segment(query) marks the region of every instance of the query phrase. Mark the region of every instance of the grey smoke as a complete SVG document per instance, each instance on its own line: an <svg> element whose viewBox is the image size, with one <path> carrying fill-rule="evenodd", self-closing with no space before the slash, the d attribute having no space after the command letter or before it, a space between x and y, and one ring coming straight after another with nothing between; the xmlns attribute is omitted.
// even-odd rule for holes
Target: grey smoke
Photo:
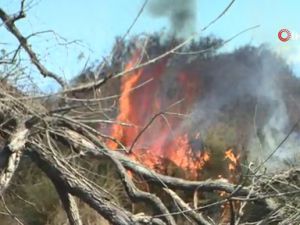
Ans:
<svg viewBox="0 0 300 225"><path fill-rule="evenodd" d="M248 159L258 165L268 157L286 136L294 122L290 120L281 86L278 79L285 71L283 63L267 50L263 48L261 51L257 49L246 48L237 51L231 54L218 55L215 59L204 64L202 64L197 60L189 65L183 70L196 70L193 72L201 77L203 90L200 99L183 125L185 127L197 127L194 129L200 129L200 134L205 136L207 131L213 124L237 118L239 124L249 124L245 126L248 130L242 132L248 136L243 144L246 148ZM264 166L271 170L282 168L285 164L299 158L299 150L300 142L298 133L294 132L289 138L287 142L281 147ZM233 112L228 113L223 113L230 109ZM181 64L177 62L174 67ZM257 112L255 116L255 104ZM224 118L225 114L230 117Z"/></svg>
<svg viewBox="0 0 300 225"><path fill-rule="evenodd" d="M169 20L171 28L171 33L175 35L178 38L183 38L188 36L195 32L196 28L196 21L197 17L196 12L196 0L151 0L148 6L148 10L152 16L157 17L165 17Z"/></svg>
<svg viewBox="0 0 300 225"><path fill-rule="evenodd" d="M266 100L271 104L271 108L269 116L267 122L260 128L264 136L263 140L259 140L257 134L253 134L253 136L248 146L249 158L254 161L258 164L262 163L277 147L281 141L285 138L287 130L291 125L289 121L287 110L283 97L281 88L278 86L278 82L276 82L276 74L279 74L281 69L278 65L274 65L274 61L267 57L264 57L261 62L261 71L262 75L261 84L256 90L258 97ZM289 160L289 158L293 157L293 151L297 149L294 140L290 140L274 154L270 160L266 162L264 166L270 169L277 169L283 167L283 163L285 160ZM257 112L262 110L258 103L257 108Z"/></svg>

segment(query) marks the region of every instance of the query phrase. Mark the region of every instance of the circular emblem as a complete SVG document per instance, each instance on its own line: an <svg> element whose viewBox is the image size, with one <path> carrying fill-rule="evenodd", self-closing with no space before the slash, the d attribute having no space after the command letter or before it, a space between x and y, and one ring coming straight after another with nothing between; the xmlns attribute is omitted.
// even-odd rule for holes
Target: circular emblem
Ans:
<svg viewBox="0 0 300 225"><path fill-rule="evenodd" d="M287 29L281 29L278 33L278 37L280 41L284 42L288 42L286 41L290 40L291 36L291 32Z"/></svg>

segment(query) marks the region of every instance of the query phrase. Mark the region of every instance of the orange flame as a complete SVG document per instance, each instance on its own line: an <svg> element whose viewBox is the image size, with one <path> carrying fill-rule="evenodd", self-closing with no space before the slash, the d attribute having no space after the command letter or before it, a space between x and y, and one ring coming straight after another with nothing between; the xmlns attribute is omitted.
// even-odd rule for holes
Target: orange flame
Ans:
<svg viewBox="0 0 300 225"><path fill-rule="evenodd" d="M111 130L111 136L119 141L128 148L134 146L129 156L149 167L158 170L165 170L164 166L166 160L180 168L190 171L193 177L197 177L197 172L203 168L210 157L207 152L202 152L199 145L199 149L192 148L190 141L191 137L196 140L200 138L200 134L190 135L183 129L179 129L182 123L182 119L177 115L186 114L193 104L195 99L199 94L199 81L198 76L193 76L193 79L188 79L189 75L183 72L179 72L177 76L174 76L174 83L179 87L174 87L166 91L163 83L167 83L164 76L166 67L167 59L149 67L136 70L121 78L121 95L119 99L119 106L120 110L116 120L134 125L129 127L114 125ZM172 115L163 114L159 116L150 124L148 124L155 115L163 111L171 105L183 99L183 101L171 108ZM135 54L126 66L125 70L131 70L139 60L139 54ZM107 146L112 149L117 149L118 145L116 142L108 141ZM150 82L140 88L134 88L146 82L148 79ZM149 127L137 138L138 134L147 126Z"/></svg>
<svg viewBox="0 0 300 225"><path fill-rule="evenodd" d="M229 161L228 167L229 171L234 172L239 164L239 154L238 156L234 156L236 155L234 154L232 149L228 149L225 153L225 159L229 159L230 163Z"/></svg>
<svg viewBox="0 0 300 225"><path fill-rule="evenodd" d="M211 157L209 153L203 149L200 133L193 133L184 125L180 115L187 114L197 99L200 95L200 86L201 84L199 75L188 71L167 71L168 58L150 66L134 70L121 78L121 94L119 100L119 113L116 119L121 122L133 125L131 126L123 126L119 124L112 125L110 135L117 140L130 150L129 156L147 166L160 172L164 172L168 171L168 166L173 165L185 171L189 172L189 178L199 178L199 173L208 163ZM229 171L233 171L238 165L238 158L233 153L230 148L225 154L225 159L229 159ZM125 71L132 70L140 59L140 54L136 53L125 67ZM109 148L115 150L119 147L117 143L110 140L106 142ZM167 110L173 113L161 113Z"/></svg>

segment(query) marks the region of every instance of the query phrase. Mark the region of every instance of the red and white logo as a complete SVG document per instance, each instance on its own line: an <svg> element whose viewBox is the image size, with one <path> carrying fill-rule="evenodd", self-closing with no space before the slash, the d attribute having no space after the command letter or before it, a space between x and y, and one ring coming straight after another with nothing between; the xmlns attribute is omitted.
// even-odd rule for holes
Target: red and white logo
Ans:
<svg viewBox="0 0 300 225"><path fill-rule="evenodd" d="M287 29L281 29L278 33L278 37L280 41L285 42L289 41L291 39L292 35L292 33Z"/></svg>

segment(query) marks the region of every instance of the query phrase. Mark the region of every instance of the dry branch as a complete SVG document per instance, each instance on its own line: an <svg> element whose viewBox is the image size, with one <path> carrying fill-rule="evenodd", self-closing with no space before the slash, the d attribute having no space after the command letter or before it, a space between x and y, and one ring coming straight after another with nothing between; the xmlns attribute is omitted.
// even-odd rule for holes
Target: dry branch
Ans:
<svg viewBox="0 0 300 225"><path fill-rule="evenodd" d="M143 176L148 182L156 184L165 187L182 190L189 191L195 191L195 190L211 192L212 191L224 191L228 193L234 193L234 196L240 195L243 196L247 196L249 192L248 188L237 185L232 184L221 179L201 181L192 181L160 174L148 168L133 160L127 156L120 152L116 151L110 151L103 148L99 147L101 144L99 140L90 133L86 132L81 126L80 130L75 124L68 124L67 127L72 127L73 130L64 129L64 132L61 137L65 139L67 142L72 143L77 147L82 146L78 150L82 156L90 156L93 158L102 158L108 156L117 160L121 162L124 167L139 175ZM256 197L255 193L251 194Z"/></svg>
<svg viewBox="0 0 300 225"><path fill-rule="evenodd" d="M198 213L194 210L178 196L175 192L170 189L164 188L164 189L172 198L179 206L181 209L185 211L186 212L182 212L185 213L191 217L197 224L202 225L211 225L211 223L206 220L201 213Z"/></svg>
<svg viewBox="0 0 300 225"><path fill-rule="evenodd" d="M31 145L28 147L31 149L28 153L31 158L46 175L62 189L66 192L71 194L77 197L86 203L114 225L144 224L144 221L151 221L151 216L150 218L146 216L137 218L132 214L128 211L114 203L108 200L99 190L95 188L91 185L77 177L68 169L64 166L62 162L54 155L50 156L46 153L40 149L37 149L36 145ZM161 221L158 222L152 221L154 225L155 224L161 224Z"/></svg>
<svg viewBox="0 0 300 225"><path fill-rule="evenodd" d="M160 198L153 194L139 190L132 181L132 180L128 175L126 170L120 161L112 157L109 157L114 163L116 165L117 169L122 181L127 193L132 200L132 201L137 202L142 201L151 204L159 213L163 214L167 224L172 225L176 225L174 218L171 216L169 211Z"/></svg>
<svg viewBox="0 0 300 225"><path fill-rule="evenodd" d="M64 208L68 217L70 225L82 225L82 223L77 205L77 204L74 197L70 194L65 191L64 187L60 187L58 183L54 183L56 190L60 197L60 199L62 202ZM54 179L53 181L55 182Z"/></svg>
<svg viewBox="0 0 300 225"><path fill-rule="evenodd" d="M29 155L42 171L52 180L56 183L68 193L78 197L84 201L98 212L105 218L109 220L112 224L119 225L131 224L131 219L127 212L118 206L111 203L103 198L104 196L97 190L92 187L85 184L60 163L58 159L56 159L56 163L49 159L49 157L45 153L40 151L33 146L30 146L32 150Z"/></svg>
<svg viewBox="0 0 300 225"><path fill-rule="evenodd" d="M125 155L119 152L113 151L109 152L105 152L106 150L101 149L97 149L97 151L89 151L84 154L100 158L107 154L111 155L111 157L118 159L124 166L126 168L139 175L144 177L148 182L156 184L163 187L167 187L180 190L191 191L191 192L195 190L210 192L215 191L224 191L228 193L233 193L239 186L232 184L221 179L200 181L192 181L174 177L163 175L156 172L150 169L131 159ZM248 188L244 187L238 191L235 195L239 195L246 196L248 193ZM255 196L255 192L253 195Z"/></svg>
<svg viewBox="0 0 300 225"><path fill-rule="evenodd" d="M3 162L0 169L1 170L0 175L0 195L4 194L3 193L9 185L10 182L15 172L18 167L21 157L25 148L25 143L27 140L27 138L29 131L22 123L16 130L13 134L12 133L11 139L7 145L1 150L0 154L1 162Z"/></svg>
<svg viewBox="0 0 300 225"><path fill-rule="evenodd" d="M32 49L26 38L25 38L16 26L15 23L16 20L25 17L25 14L21 13L19 14L23 16L17 17L11 16L7 14L4 10L0 8L0 18L9 32L11 33L16 37L20 44L29 56L32 63L33 64L35 65L38 70L44 77L48 77L54 79L57 83L63 87L65 87L65 83L61 77L60 77L56 74L48 70L39 60L36 54Z"/></svg>

